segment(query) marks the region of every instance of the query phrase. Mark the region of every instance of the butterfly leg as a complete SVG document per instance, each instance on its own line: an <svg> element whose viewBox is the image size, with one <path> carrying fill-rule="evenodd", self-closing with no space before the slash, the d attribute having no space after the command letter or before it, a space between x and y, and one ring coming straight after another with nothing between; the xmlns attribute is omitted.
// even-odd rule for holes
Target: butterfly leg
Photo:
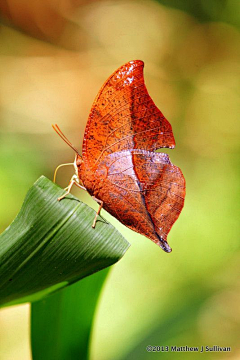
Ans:
<svg viewBox="0 0 240 360"><path fill-rule="evenodd" d="M101 210L103 206L103 201L96 198L97 197L92 196L92 197L99 205L99 207L94 219L92 226L92 228L95 228L98 215L99 215Z"/></svg>
<svg viewBox="0 0 240 360"><path fill-rule="evenodd" d="M66 189L66 193L62 195L62 196L58 198L58 201L60 201L67 196L70 192L72 188L72 187L74 184L80 188L84 190L86 190L86 188L84 186L80 185L78 181L78 177L75 175L73 175L67 188Z"/></svg>

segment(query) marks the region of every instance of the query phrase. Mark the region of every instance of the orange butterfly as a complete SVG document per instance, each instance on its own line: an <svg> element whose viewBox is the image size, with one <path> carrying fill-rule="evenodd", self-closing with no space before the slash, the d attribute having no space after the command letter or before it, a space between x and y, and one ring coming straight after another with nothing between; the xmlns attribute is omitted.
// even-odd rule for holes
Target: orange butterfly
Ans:
<svg viewBox="0 0 240 360"><path fill-rule="evenodd" d="M144 63L138 59L127 63L115 71L102 86L92 106L85 131L82 149L82 156L63 134L56 124L52 127L76 153L74 164L75 168L75 173L70 182L66 193L58 200L62 199L68 194L74 184L88 191L99 204L99 208L93 223L93 228L102 207L129 228L149 238L167 252L172 252L167 242L167 236L172 226L177 219L184 205L185 191L185 179L180 169L172 164L167 154L153 152L160 148L175 148L175 142L171 126L149 95L144 83L143 72Z"/></svg>

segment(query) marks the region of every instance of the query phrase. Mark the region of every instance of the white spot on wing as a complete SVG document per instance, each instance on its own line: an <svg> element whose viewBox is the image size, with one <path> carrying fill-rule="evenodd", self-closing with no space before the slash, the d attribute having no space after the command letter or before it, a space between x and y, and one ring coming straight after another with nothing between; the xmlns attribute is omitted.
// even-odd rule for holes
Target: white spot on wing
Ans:
<svg viewBox="0 0 240 360"><path fill-rule="evenodd" d="M134 79L133 75L132 77L128 77L126 78L128 79L124 80L124 84L126 85L130 85L133 81Z"/></svg>

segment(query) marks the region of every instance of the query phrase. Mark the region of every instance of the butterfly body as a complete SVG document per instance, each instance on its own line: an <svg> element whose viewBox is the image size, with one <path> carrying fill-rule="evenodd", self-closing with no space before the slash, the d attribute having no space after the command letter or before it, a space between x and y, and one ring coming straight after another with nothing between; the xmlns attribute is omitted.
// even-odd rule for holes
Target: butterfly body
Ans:
<svg viewBox="0 0 240 360"><path fill-rule="evenodd" d="M167 252L172 251L167 242L167 236L173 224L178 217L183 207L185 194L185 181L180 169L172 164L167 154L154 152L155 150L166 147L175 148L175 142L171 126L164 116L154 103L148 93L144 83L143 72L143 61L137 60L127 63L114 72L101 88L93 104L86 127L84 137L82 149L82 156L76 154L75 167L79 181L94 198L98 200L103 208L125 225L133 230L146 236Z"/></svg>

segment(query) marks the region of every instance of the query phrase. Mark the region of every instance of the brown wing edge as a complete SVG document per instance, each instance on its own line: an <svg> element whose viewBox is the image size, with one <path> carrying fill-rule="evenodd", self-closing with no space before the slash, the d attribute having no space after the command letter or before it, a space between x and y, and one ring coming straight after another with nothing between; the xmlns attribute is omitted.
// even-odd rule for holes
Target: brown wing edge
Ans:
<svg viewBox="0 0 240 360"><path fill-rule="evenodd" d="M175 220L171 227L170 227L168 232L167 235L168 235L172 228L174 224L175 224L181 213L185 203L186 191L186 181L184 176L180 168L174 165L178 170L182 176L182 177L184 181L184 192L182 207ZM169 246L167 241L165 241L165 240L161 238L161 240L163 240L163 242L165 245L166 243L168 247ZM163 247L161 246L163 245L159 244L160 247ZM169 251L172 251L172 249L170 248L171 250Z"/></svg>
<svg viewBox="0 0 240 360"><path fill-rule="evenodd" d="M182 206L180 211L176 217L174 222L169 229L167 235L168 237L168 235L171 230L173 226L176 222L180 215L184 206L186 193L186 181L184 176L180 168L171 163L170 158L169 160L171 165L172 165L178 170L181 175L183 180L184 180L184 186L183 201ZM159 238L159 243L158 245L166 252L171 252L172 250L167 241L167 239L165 240L160 236L156 233Z"/></svg>

